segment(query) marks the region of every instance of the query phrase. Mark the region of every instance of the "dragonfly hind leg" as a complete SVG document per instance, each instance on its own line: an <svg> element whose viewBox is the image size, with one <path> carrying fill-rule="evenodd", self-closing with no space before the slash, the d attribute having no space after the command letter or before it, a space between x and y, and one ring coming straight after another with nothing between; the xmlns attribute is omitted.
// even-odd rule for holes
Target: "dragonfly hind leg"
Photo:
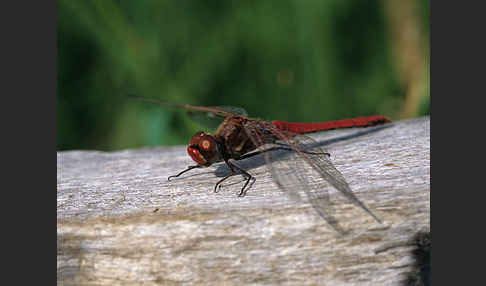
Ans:
<svg viewBox="0 0 486 286"><path fill-rule="evenodd" d="M276 149L286 150L293 151L295 151L287 144L279 142L275 142L274 144L278 145L281 147L276 147ZM331 154L327 152L315 152L303 150L300 152L306 153L304 154L317 155L325 155L329 157L331 156Z"/></svg>
<svg viewBox="0 0 486 286"><path fill-rule="evenodd" d="M226 164L230 167L231 171L231 173L226 176L216 183L214 190L215 193L217 193L219 189L220 187L221 189L221 183L227 179L235 175L240 174L241 174L247 178L245 183L244 185L238 194L239 197L242 197L246 195L247 187L250 181L256 182L254 181L257 180L253 176L243 169L232 163L226 160Z"/></svg>
<svg viewBox="0 0 486 286"><path fill-rule="evenodd" d="M280 146L276 146L263 150L256 151L249 153L245 154L237 159L237 160L241 160L246 159L252 157L256 155L263 154L267 152L281 150L292 151L296 151L290 147L286 144L282 143L277 143L273 143ZM301 152L306 154L315 155L325 155L329 157L331 156L331 154L327 152L314 152L303 150Z"/></svg>

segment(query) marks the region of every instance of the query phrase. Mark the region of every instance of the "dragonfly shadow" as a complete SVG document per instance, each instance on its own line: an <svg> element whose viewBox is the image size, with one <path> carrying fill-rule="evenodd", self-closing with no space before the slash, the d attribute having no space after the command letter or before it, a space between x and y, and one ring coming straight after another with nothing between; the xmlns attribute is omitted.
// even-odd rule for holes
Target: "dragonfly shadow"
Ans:
<svg viewBox="0 0 486 286"><path fill-rule="evenodd" d="M389 124L372 127L367 127L366 130L359 131L348 135L340 136L336 138L333 138L325 140L321 142L317 142L317 144L311 147L318 147L327 145L338 142L344 141L373 133L392 127L395 124L391 123L387 123Z"/></svg>
<svg viewBox="0 0 486 286"><path fill-rule="evenodd" d="M377 132L392 126L392 124L388 124L380 126L373 127L369 127L364 130L359 131L354 133L320 141L316 141L315 143L305 145L303 149L305 150L307 149L312 150L313 148L326 146L331 144L348 140L366 135ZM262 166L266 164L263 154L259 154L252 157L241 160L235 162L241 168L245 170L249 170L257 168ZM265 150L262 152L272 152L270 158L271 162L284 159L286 157L291 156L294 152L286 148L281 148L276 150ZM218 177L223 177L228 175L231 171L229 167L225 163L221 163L216 169L215 174Z"/></svg>

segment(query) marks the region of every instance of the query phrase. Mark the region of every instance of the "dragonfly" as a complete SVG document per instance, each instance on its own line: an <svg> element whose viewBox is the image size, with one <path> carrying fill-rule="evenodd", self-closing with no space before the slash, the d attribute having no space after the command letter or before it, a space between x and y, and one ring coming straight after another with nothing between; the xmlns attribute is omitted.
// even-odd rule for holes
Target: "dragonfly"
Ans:
<svg viewBox="0 0 486 286"><path fill-rule="evenodd" d="M129 96L134 99L163 105L185 109L191 112L205 113L209 118L219 118L222 122L213 134L200 131L193 136L187 148L187 152L195 163L179 173L168 177L169 181L191 170L208 167L216 163L224 162L231 171L216 183L213 192L217 192L221 187L223 182L234 175L242 175L246 180L237 196L244 197L248 189L257 179L247 171L239 166L238 162L257 155L262 155L275 183L284 192L293 200L301 201L303 192L311 205L322 218L338 232L345 233L333 214L333 206L330 201L327 189L329 184L339 191L352 203L362 209L376 221L381 224L382 222L366 205L357 198L341 173L331 162L329 153L324 151L318 142L305 134L319 131L343 128L372 126L392 122L387 117L377 115L325 122L311 123L299 123L274 120L270 122L249 117L243 108L227 106L197 106L167 102L151 98L136 96Z"/></svg>

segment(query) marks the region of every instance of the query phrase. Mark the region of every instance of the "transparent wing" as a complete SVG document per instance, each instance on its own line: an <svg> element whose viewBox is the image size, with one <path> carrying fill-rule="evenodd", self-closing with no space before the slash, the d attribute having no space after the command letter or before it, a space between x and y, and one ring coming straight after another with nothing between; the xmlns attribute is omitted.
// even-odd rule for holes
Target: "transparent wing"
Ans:
<svg viewBox="0 0 486 286"><path fill-rule="evenodd" d="M220 117L221 112L225 112L229 115L237 115L247 117L247 112L243 108L231 106L214 106L210 107L210 111L202 111L188 110L188 115L193 121L206 127L212 129L216 129L219 125L223 121L225 117ZM219 114L212 112L216 110L220 112Z"/></svg>
<svg viewBox="0 0 486 286"><path fill-rule="evenodd" d="M244 108L232 106L216 106L212 107L214 108L225 111L225 112L245 117L248 117L248 113L247 112Z"/></svg>
<svg viewBox="0 0 486 286"><path fill-rule="evenodd" d="M365 211L379 223L383 223L379 218L370 211L366 205L360 201L352 191L349 185L342 174L338 171L332 163L329 156L325 155L323 156L316 155L323 152L323 150L315 140L305 135L297 135L291 138L287 136L279 136L284 143L291 145L301 158L323 179L329 183L340 192L354 204ZM319 196L320 189L312 188L314 189L306 189L306 192L310 199ZM275 128L274 132L282 132Z"/></svg>
<svg viewBox="0 0 486 286"><path fill-rule="evenodd" d="M128 96L129 98L141 101L162 105L181 108L187 110L189 115L194 121L212 129L215 129L226 117L236 115L240 116L247 117L247 112L243 108L231 106L196 106L184 104L178 104L164 101L152 98L137 96Z"/></svg>
<svg viewBox="0 0 486 286"><path fill-rule="evenodd" d="M301 192L305 193L310 203L320 216L339 233L344 234L345 232L333 215L334 211L327 190L329 185L316 174L316 170L309 165L306 160L302 159L300 153L307 152L307 156L326 156L320 148L310 150L302 149L297 140L290 137L279 130L273 130L271 125L267 123L263 123L259 126L252 125L250 126L245 126L247 133L256 146L261 146L262 153L271 174L279 188L287 194L291 199L299 201L302 199ZM283 147L279 150L273 150L272 145L267 143L271 141L276 135L281 141L285 141L287 147ZM297 152L294 150L302 150Z"/></svg>
<svg viewBox="0 0 486 286"><path fill-rule="evenodd" d="M225 118L225 117L233 115L243 115L236 112L240 112L246 114L246 110L245 112L244 109L237 107L223 106L219 107L197 106L185 104L180 104L168 102L152 98L137 96L127 96L129 98L141 101L149 102L161 105L182 108L193 111L209 113L212 116L217 116Z"/></svg>

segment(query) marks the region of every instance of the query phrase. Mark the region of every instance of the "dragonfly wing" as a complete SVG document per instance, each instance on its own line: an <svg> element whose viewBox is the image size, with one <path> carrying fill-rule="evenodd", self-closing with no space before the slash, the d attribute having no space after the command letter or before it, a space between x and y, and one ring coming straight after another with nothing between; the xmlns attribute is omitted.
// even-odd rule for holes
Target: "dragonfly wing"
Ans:
<svg viewBox="0 0 486 286"><path fill-rule="evenodd" d="M214 106L208 107L212 111L198 111L190 109L188 112L188 116L195 122L201 125L210 129L216 129L219 125L223 121L225 117L219 116L225 112L229 115L237 115L246 117L247 115L246 111L242 108L230 106ZM219 113L214 112L218 111Z"/></svg>
<svg viewBox="0 0 486 286"><path fill-rule="evenodd" d="M137 96L130 96L128 97L136 100L143 101L166 106L175 107L181 108L187 110L190 116L194 121L212 129L215 129L226 117L235 115L247 117L247 112L243 108L230 106L198 106L183 104L178 104L164 101L152 98Z"/></svg>
<svg viewBox="0 0 486 286"><path fill-rule="evenodd" d="M280 160L281 157L288 156L290 153L283 150L272 150L273 146L270 144L266 144L268 140L264 137L269 134L265 134L259 126L255 125L245 126L245 131L254 145L259 147L258 150L262 154L267 165L277 185L292 199L296 201L302 201L298 191L299 178L294 175L292 166L285 164L284 160Z"/></svg>
<svg viewBox="0 0 486 286"><path fill-rule="evenodd" d="M342 174L335 167L332 163L329 156L320 156L311 154L308 152L298 152L300 155L320 176L322 178L328 182L354 204L365 211L378 222L383 223L380 219L370 211L366 205L360 201L352 191L349 185ZM314 139L304 135L297 135L292 140L291 144L298 146L300 150L307 150L316 154L323 151L322 149ZM315 196L310 193L307 194L311 196Z"/></svg>
<svg viewBox="0 0 486 286"><path fill-rule="evenodd" d="M234 115L240 115L238 116L248 117L248 113L247 112L244 108L233 106L215 106L212 108L218 108L216 109L222 110L228 113L230 113Z"/></svg>
<svg viewBox="0 0 486 286"><path fill-rule="evenodd" d="M308 172L317 172L313 169L306 165L306 161L301 159L299 152L294 151L290 144L286 143L287 147L277 146L281 148L274 151L270 144L263 144L266 142L265 135L261 128L247 127L246 129L247 133L255 145L261 146L263 156L267 166L275 182L281 190L285 192L290 198L297 201L301 201L301 191L303 190L308 198L310 203L320 216L339 233L344 234L345 232L339 224L333 215L334 211L327 190L329 185L316 174L311 174ZM291 140L295 147L295 140L289 138L279 130L271 130L272 134L277 136L280 140L285 141ZM264 128L273 128L267 124ZM326 156L320 154L314 156Z"/></svg>

